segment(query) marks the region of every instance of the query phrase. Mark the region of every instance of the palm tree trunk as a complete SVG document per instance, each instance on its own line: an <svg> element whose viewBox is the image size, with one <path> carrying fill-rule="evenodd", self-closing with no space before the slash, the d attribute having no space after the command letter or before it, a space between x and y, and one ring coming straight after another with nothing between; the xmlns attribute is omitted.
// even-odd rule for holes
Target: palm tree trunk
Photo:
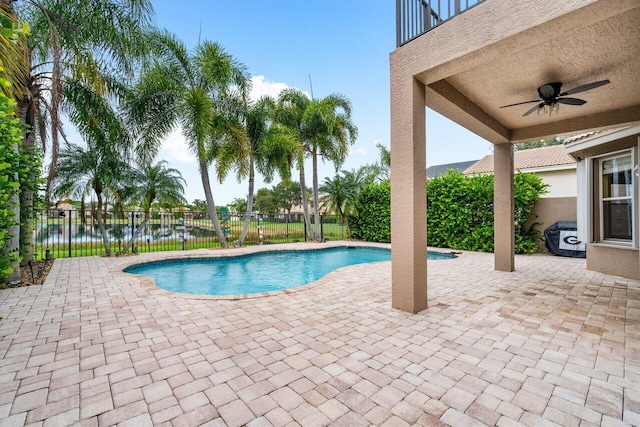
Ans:
<svg viewBox="0 0 640 427"><path fill-rule="evenodd" d="M121 253L122 254L126 254L131 247L133 246L134 242L138 239L148 223L150 218L150 213L149 211L145 211L145 216L143 221L138 227L135 232L136 233L132 233L132 237L130 239L126 244Z"/></svg>
<svg viewBox="0 0 640 427"><path fill-rule="evenodd" d="M240 246L242 246L247 234L249 229L252 212L253 204L255 174L254 167L254 162L253 155L251 155L250 160L249 185L249 190L247 198L247 206L244 220L244 224L242 232L238 242Z"/></svg>
<svg viewBox="0 0 640 427"><path fill-rule="evenodd" d="M85 195L83 194L81 198L80 212L81 222L83 225L86 224L86 210Z"/></svg>
<svg viewBox="0 0 640 427"><path fill-rule="evenodd" d="M110 244L108 236L107 236L105 224L102 217L102 194L99 192L97 192L97 207L96 214L99 227L103 240L105 248L105 252L107 257L111 256Z"/></svg>
<svg viewBox="0 0 640 427"><path fill-rule="evenodd" d="M347 215L343 212L343 210L341 206L338 206L338 211L341 219L341 223L346 226L347 230L347 236L350 237L350 229Z"/></svg>
<svg viewBox="0 0 640 427"><path fill-rule="evenodd" d="M209 215L213 224L216 235L220 242L222 248L227 248L227 242L220 225L218 218L217 211L213 198L210 183L207 165L205 161L201 160L199 161L200 169L200 173L207 203Z"/></svg>
<svg viewBox="0 0 640 427"><path fill-rule="evenodd" d="M312 164L313 168L312 172L313 174L312 178L313 182L313 192L314 214L314 218L315 232L316 240L320 240L321 238L320 220L319 209L319 187L318 183L317 160L317 153L315 150L312 154Z"/></svg>
<svg viewBox="0 0 640 427"><path fill-rule="evenodd" d="M308 202L306 186L304 169L304 165L301 161L300 166L299 175L300 181L301 193L302 205L304 217L305 222L308 233L312 240L315 240L315 236L311 224L308 207Z"/></svg>

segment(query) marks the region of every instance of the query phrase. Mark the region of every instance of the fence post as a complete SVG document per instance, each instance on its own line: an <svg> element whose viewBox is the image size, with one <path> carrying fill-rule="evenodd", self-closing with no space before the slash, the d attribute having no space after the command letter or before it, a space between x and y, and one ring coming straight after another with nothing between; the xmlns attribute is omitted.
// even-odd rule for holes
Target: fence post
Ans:
<svg viewBox="0 0 640 427"><path fill-rule="evenodd" d="M321 236L321 241L324 241L323 224L323 216L324 215L320 214L320 229L321 233L320 238Z"/></svg>
<svg viewBox="0 0 640 427"><path fill-rule="evenodd" d="M289 240L288 238L289 236L289 214L283 214L285 215L286 229L286 241L288 244Z"/></svg>
<svg viewBox="0 0 640 427"><path fill-rule="evenodd" d="M69 245L68 250L68 254L71 259L72 255L72 247L71 249L72 241L72 235L71 237L72 229L72 224L71 220L72 212L70 209L68 212L68 243Z"/></svg>
<svg viewBox="0 0 640 427"><path fill-rule="evenodd" d="M134 230L135 224L134 225L135 217L135 213L133 210L129 212L129 214L131 218L131 226L130 228L131 234L130 238L132 239L131 247L131 249L130 247L132 253L136 253L136 249L137 250L135 241L131 238L135 235L135 228Z"/></svg>
<svg viewBox="0 0 640 427"><path fill-rule="evenodd" d="M303 221L304 225L304 241L307 242L307 232L306 217Z"/></svg>

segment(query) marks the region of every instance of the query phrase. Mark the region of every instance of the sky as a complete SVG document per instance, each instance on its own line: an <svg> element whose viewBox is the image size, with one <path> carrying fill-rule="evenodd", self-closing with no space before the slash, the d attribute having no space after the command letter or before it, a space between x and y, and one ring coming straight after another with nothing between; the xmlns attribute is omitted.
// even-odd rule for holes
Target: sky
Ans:
<svg viewBox="0 0 640 427"><path fill-rule="evenodd" d="M169 0L152 0L156 15L156 25L174 33L192 50L200 39L218 42L234 57L247 66L253 81L253 98L265 94L276 97L283 88L296 87L319 99L333 93L339 93L351 100L353 108L352 119L358 128L358 137L341 169L354 169L378 159L377 143L389 147L390 127L389 55L395 48L395 0L330 0L312 1L290 0L183 0L177 3ZM427 166L479 159L493 151L490 143L432 111L427 109ZM194 157L187 148L178 128L165 141L158 157L164 159L181 172L187 183L185 195L189 202L205 197ZM234 175L222 182L212 182L214 200L219 205L230 203L235 198L246 198L248 182L238 183ZM334 165L319 163L319 182L336 174ZM279 181L267 184L258 176L255 188L270 187ZM309 160L306 170L310 187L311 165ZM212 180L215 175L211 168Z"/></svg>

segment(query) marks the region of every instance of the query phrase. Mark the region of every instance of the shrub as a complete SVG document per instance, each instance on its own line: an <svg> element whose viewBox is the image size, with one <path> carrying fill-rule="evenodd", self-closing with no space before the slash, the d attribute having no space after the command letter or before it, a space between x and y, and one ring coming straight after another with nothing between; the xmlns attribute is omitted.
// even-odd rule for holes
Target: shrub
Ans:
<svg viewBox="0 0 640 427"><path fill-rule="evenodd" d="M465 176L455 171L450 171L445 174L429 180L427 184L427 219L428 241L430 246L476 251L493 252L494 248L493 199L494 175ZM390 189L389 182L368 186L360 193L358 215L349 218L352 237L367 241L390 242ZM539 200L547 187L537 175L517 173L514 178L514 186L515 252L529 254L537 251L537 243L541 238L541 234L535 229L525 227L535 202Z"/></svg>
<svg viewBox="0 0 640 427"><path fill-rule="evenodd" d="M387 181L377 184L369 184L359 193L358 200L358 216L349 215L348 220L352 237L366 241L385 242L390 242L391 238L390 227L390 185Z"/></svg>

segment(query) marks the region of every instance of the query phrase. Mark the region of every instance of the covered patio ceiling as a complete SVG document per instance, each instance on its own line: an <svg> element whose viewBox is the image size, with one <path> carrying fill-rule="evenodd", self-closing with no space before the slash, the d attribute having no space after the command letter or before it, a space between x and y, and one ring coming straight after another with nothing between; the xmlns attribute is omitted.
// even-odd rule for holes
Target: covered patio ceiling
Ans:
<svg viewBox="0 0 640 427"><path fill-rule="evenodd" d="M593 2L580 8L559 2L551 7L536 9L536 2L505 2L488 0L400 48L396 53L414 57L420 71L414 76L426 86L426 105L494 143L514 142L631 123L640 121L640 3L636 0L616 0ZM611 84L572 96L588 101L584 106L560 105L559 113L522 116L534 103L500 109L503 105L538 99L537 87L547 83L562 82L562 90L609 78ZM445 45L450 49L432 48Z"/></svg>

